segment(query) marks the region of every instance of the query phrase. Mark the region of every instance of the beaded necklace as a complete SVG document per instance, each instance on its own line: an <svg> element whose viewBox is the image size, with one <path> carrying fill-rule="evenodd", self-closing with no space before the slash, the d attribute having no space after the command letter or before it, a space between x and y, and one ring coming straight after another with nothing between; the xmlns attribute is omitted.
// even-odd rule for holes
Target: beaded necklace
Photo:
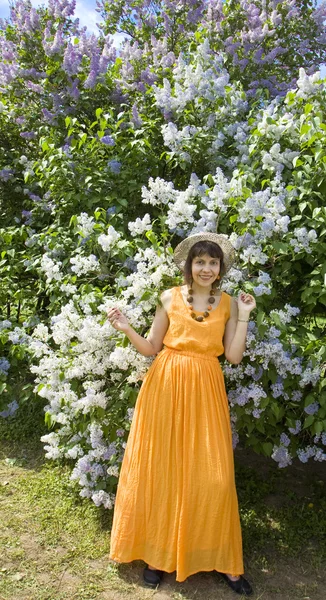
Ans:
<svg viewBox="0 0 326 600"><path fill-rule="evenodd" d="M212 304L215 303L215 300L216 291L213 287L210 291L208 299L208 303L207 310L201 315L197 316L193 311L193 304L192 306L193 298L193 293L194 293L192 288L188 288L188 294L187 301L189 305L189 309L191 313L191 317L195 320L199 322L203 322L210 314L210 312L208 312L212 310Z"/></svg>

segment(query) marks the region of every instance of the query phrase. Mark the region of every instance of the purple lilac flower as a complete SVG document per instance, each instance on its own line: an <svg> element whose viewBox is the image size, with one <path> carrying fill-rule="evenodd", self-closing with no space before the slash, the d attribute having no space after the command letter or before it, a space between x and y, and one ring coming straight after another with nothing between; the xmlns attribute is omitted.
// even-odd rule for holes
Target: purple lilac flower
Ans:
<svg viewBox="0 0 326 600"><path fill-rule="evenodd" d="M69 75L77 75L82 59L82 54L78 46L74 45L69 42L66 48L64 53L63 66L64 71Z"/></svg>
<svg viewBox="0 0 326 600"><path fill-rule="evenodd" d="M281 444L285 446L285 447L289 446L290 442L290 438L284 433L282 433L280 437L280 440Z"/></svg>
<svg viewBox="0 0 326 600"><path fill-rule="evenodd" d="M239 436L237 432L233 432L232 435L232 445L233 449L235 449L239 441Z"/></svg>
<svg viewBox="0 0 326 600"><path fill-rule="evenodd" d="M4 418L6 418L13 415L17 410L19 406L16 400L13 401L7 405L7 409L1 412L0 411L0 416Z"/></svg>
<svg viewBox="0 0 326 600"><path fill-rule="evenodd" d="M252 412L252 416L255 418L260 418L260 416L263 411L261 409L255 408Z"/></svg>
<svg viewBox="0 0 326 600"><path fill-rule="evenodd" d="M140 117L137 107L136 103L134 103L132 107L132 121L134 124L136 128L141 127L141 126L143 123L142 119Z"/></svg>
<svg viewBox="0 0 326 600"><path fill-rule="evenodd" d="M119 174L121 170L121 162L120 162L116 160L112 160L108 162L108 166L112 173L117 174Z"/></svg>
<svg viewBox="0 0 326 600"><path fill-rule="evenodd" d="M278 464L279 468L284 468L292 463L291 457L287 449L284 445L279 446L281 447L274 446L272 457Z"/></svg>
<svg viewBox="0 0 326 600"><path fill-rule="evenodd" d="M281 397L284 392L283 384L281 383L276 383L272 385L271 384L272 396L275 398Z"/></svg>
<svg viewBox="0 0 326 600"><path fill-rule="evenodd" d="M290 433L294 434L292 435L297 435L301 430L301 422L300 420L296 420L295 422L295 426L294 428L290 427L288 428Z"/></svg>
<svg viewBox="0 0 326 600"><path fill-rule="evenodd" d="M48 122L52 123L54 118L55 118L55 115L48 110L47 108L43 108L42 111L44 117Z"/></svg>
<svg viewBox="0 0 326 600"><path fill-rule="evenodd" d="M0 358L0 373L7 375L10 367L10 363L5 357L1 357L3 358Z"/></svg>
<svg viewBox="0 0 326 600"><path fill-rule="evenodd" d="M297 451L297 455L299 459L302 463L304 463L308 462L308 459L313 457L314 456L315 456L316 449L314 447L310 446L309 446L304 449L300 449Z"/></svg>
<svg viewBox="0 0 326 600"><path fill-rule="evenodd" d="M253 381L258 381L262 376L264 372L263 368L260 365L258 369L259 370L256 370L252 377L255 380Z"/></svg>
<svg viewBox="0 0 326 600"><path fill-rule="evenodd" d="M111 206L113 207L108 208L106 212L107 216L114 214L115 214L117 209L116 210L116 206Z"/></svg>
<svg viewBox="0 0 326 600"><path fill-rule="evenodd" d="M118 437L123 437L125 433L125 430L123 429L120 429L116 430L116 433Z"/></svg>
<svg viewBox="0 0 326 600"><path fill-rule="evenodd" d="M113 146L115 145L115 141L114 140L111 136L107 135L106 135L102 137L100 141L104 144L109 146Z"/></svg>
<svg viewBox="0 0 326 600"><path fill-rule="evenodd" d="M9 169L3 169L1 170L0 171L0 179L4 180L2 181L7 181L13 176L13 172Z"/></svg>
<svg viewBox="0 0 326 600"><path fill-rule="evenodd" d="M307 413L305 414L312 415L319 411L319 404L320 403L316 402L311 403L311 404L304 408L304 411Z"/></svg>
<svg viewBox="0 0 326 600"><path fill-rule="evenodd" d="M111 457L112 456L117 453L117 450L115 442L112 442L109 446L104 452L102 457L104 461L105 460L109 460Z"/></svg>
<svg viewBox="0 0 326 600"><path fill-rule="evenodd" d="M34 139L36 135L35 132L21 132L20 135L22 137L29 140Z"/></svg>
<svg viewBox="0 0 326 600"><path fill-rule="evenodd" d="M137 262L130 257L128 257L123 264L123 268L124 267L134 272L135 271L137 270Z"/></svg>

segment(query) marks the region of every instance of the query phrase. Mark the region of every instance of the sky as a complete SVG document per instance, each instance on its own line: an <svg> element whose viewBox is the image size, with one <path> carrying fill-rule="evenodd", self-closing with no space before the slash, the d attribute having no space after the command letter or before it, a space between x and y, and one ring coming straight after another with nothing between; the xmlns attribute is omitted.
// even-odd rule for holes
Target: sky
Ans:
<svg viewBox="0 0 326 600"><path fill-rule="evenodd" d="M89 32L94 32L95 34L98 30L95 24L101 20L100 14L96 12L96 0L77 0L76 10L74 16L80 19L80 23L82 26L86 25ZM9 15L9 0L0 0L0 18L7 18ZM117 34L114 36L114 45L118 47L124 37L125 36ZM35 6L42 4L47 4L47 0L32 0L32 4ZM326 77L326 66L321 66L321 73L322 77ZM321 0L317 0L319 5Z"/></svg>

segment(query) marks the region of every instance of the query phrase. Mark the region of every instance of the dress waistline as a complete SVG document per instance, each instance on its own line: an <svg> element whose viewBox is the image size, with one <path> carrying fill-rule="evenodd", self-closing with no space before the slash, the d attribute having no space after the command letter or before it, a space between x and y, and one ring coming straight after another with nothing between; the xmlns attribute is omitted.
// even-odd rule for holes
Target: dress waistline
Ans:
<svg viewBox="0 0 326 600"><path fill-rule="evenodd" d="M159 353L167 353L184 356L187 356L202 360L214 361L219 363L218 357L202 353L198 353L190 351L178 350L172 348L166 347L164 347L162 351Z"/></svg>

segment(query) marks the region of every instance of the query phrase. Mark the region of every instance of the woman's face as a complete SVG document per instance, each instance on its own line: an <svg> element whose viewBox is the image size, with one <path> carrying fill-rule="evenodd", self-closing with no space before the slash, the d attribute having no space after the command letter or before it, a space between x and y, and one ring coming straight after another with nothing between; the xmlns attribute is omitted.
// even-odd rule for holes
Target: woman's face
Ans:
<svg viewBox="0 0 326 600"><path fill-rule="evenodd" d="M220 258L214 258L207 254L202 255L194 258L192 264L192 277L194 282L198 285L202 287L209 287L213 284L220 272Z"/></svg>

